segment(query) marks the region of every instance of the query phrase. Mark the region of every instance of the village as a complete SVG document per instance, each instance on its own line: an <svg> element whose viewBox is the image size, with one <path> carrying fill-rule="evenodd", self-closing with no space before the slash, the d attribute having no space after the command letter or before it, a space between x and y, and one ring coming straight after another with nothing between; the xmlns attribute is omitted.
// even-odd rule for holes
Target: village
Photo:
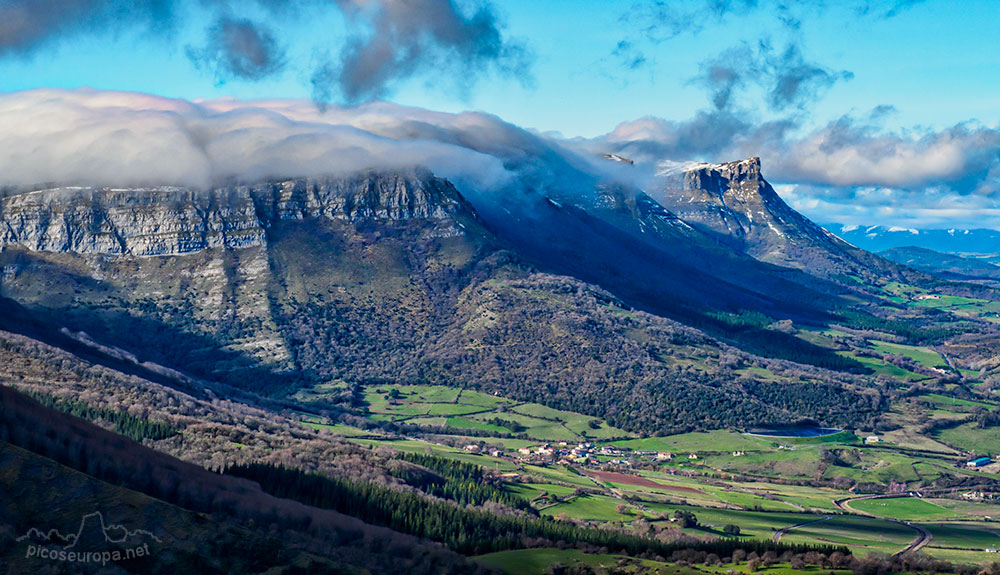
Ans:
<svg viewBox="0 0 1000 575"><path fill-rule="evenodd" d="M552 465L623 471L664 467L663 472L674 474L686 463L694 465L703 464L698 455L703 456L740 458L748 455L745 450L700 453L695 451L677 453L663 451L636 449L608 444L596 445L590 441L577 443L561 441L521 447L515 450L505 450L496 445L488 446L484 443L470 443L463 446L465 452L513 461L519 468L525 465L544 467ZM1000 473L1000 463L989 456L956 459L954 466L973 470ZM966 499L980 500L992 498L994 494L981 495L975 491L961 495ZM873 434L862 437L862 443L867 446L880 443L880 437ZM797 446L778 443L773 446L778 450L796 450ZM667 462L675 464L666 466Z"/></svg>
<svg viewBox="0 0 1000 575"><path fill-rule="evenodd" d="M641 464L653 464L680 460L695 461L699 458L698 452L690 452L678 456L671 452L648 450L637 450L611 445L595 446L591 441L574 444L563 441L552 443L543 443L536 446L522 447L513 452L506 452L500 449L487 449L477 444L470 444L463 446L466 452L510 459L520 464L540 466L554 465L628 468ZM741 450L731 452L732 457L746 456L746 452Z"/></svg>

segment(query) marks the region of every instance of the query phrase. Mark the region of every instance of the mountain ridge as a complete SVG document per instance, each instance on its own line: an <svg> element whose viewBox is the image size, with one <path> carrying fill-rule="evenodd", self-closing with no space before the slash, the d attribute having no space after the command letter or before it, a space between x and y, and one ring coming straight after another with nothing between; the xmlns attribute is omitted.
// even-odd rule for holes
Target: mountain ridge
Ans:
<svg viewBox="0 0 1000 575"><path fill-rule="evenodd" d="M913 227L874 225L846 225L835 223L830 223L825 226L846 241L872 252L880 252L888 249L911 246L925 248L944 253L961 254L1000 254L1000 231L982 228L976 229L928 229Z"/></svg>
<svg viewBox="0 0 1000 575"><path fill-rule="evenodd" d="M193 253L210 247L241 248L264 245L267 231L276 221L317 217L356 221L362 219L406 220L416 218L445 222L457 211L470 209L451 184L420 168L407 172L391 174L368 172L337 179L302 179L215 188L205 191L170 186L129 189L104 187L92 188L59 188L9 195L0 199L0 246L20 245L36 251L68 251L91 254L152 256ZM444 235L462 234L461 228L453 225L432 232Z"/></svg>
<svg viewBox="0 0 1000 575"><path fill-rule="evenodd" d="M138 364L152 364L281 399L332 381L343 387L329 401L337 405L360 386L389 380L464 385L598 415L611 409L610 401L632 406L632 413L611 416L615 422L654 430L695 425L698 400L730 406L705 422L726 426L735 415L757 421L785 419L796 409L837 421L873 416L882 406L857 376L824 369L863 370L859 363L767 326L785 315L822 319L829 310L814 303L823 299L783 275L807 276L736 254L718 262L741 262L747 278L735 277L727 266L700 267L713 254L677 239L696 232L646 196L626 197L617 223L573 205L560 205L537 193L523 212L481 218L455 187L425 171L402 174L370 174L325 183L311 196L308 181L297 184L259 184L200 195L177 189L128 194L110 189L76 196L74 217L25 216L24 204L38 212L57 197L34 193L27 205L5 197L3 218L35 233L0 252L0 292L39 321L134 355ZM118 218L142 224L125 236L140 247L124 251L107 241L100 209L119 210ZM804 381L782 386L754 379L736 365L772 365L775 370L803 375ZM736 319L744 309L765 309L778 317L746 326ZM661 221L681 235L642 235L643 218ZM166 199L151 212L171 216L161 225L147 215L155 198ZM212 241L177 241L205 232ZM757 353L808 364L775 363ZM82 233L59 233L84 221ZM699 329L715 326L716 338ZM59 246L64 252L31 249Z"/></svg>
<svg viewBox="0 0 1000 575"><path fill-rule="evenodd" d="M884 276L905 277L908 272L895 264L859 249L826 230L790 207L763 176L760 159L753 157L742 160L713 164L694 164L681 166L678 170L681 180L668 178L666 188L660 193L664 205L682 218L738 251L761 261L795 269L804 270L813 275L843 283L843 276L853 275L873 279Z"/></svg>
<svg viewBox="0 0 1000 575"><path fill-rule="evenodd" d="M989 258L963 257L956 255L939 252L926 248L910 246L887 249L879 253L880 256L943 278L959 281L969 281L996 280L1000 279L1000 267L991 262Z"/></svg>

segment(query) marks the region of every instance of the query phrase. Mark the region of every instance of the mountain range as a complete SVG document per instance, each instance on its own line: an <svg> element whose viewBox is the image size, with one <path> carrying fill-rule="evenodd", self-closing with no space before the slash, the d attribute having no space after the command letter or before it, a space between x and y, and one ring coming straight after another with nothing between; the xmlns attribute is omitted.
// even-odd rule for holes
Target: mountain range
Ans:
<svg viewBox="0 0 1000 575"><path fill-rule="evenodd" d="M970 255L962 256L939 252L925 248L909 246L905 247L892 248L879 252L881 256L892 261L948 279L971 282L1000 279L1000 267L996 263L998 258L987 256L974 257Z"/></svg>
<svg viewBox="0 0 1000 575"><path fill-rule="evenodd" d="M0 447L5 517L23 532L44 528L26 522L46 508L67 510L59 524L76 525L97 511L162 538L156 560L133 565L208 572L429 573L485 571L466 557L565 544L669 558L700 545L723 554L750 543L697 539L661 530L656 538L597 524L539 518L540 499L522 500L511 491L545 480L572 500L599 501L605 484L580 477L573 466L536 466L509 455L479 456L483 448L508 450L563 438L606 443L600 448L620 457L619 444L668 450L673 437L700 443L714 459L745 448L762 449L733 475L728 461L718 477L758 477L772 483L795 458L795 490L814 483L833 489L891 489L900 475L866 471L883 465L856 448L851 430L913 435L932 444L917 481L936 490L981 485L950 468L953 449L930 438L942 426L992 425L994 415L968 398L987 397L1000 370L999 296L986 281L973 282L953 256L898 249L877 256L843 240L790 208L765 179L757 157L724 164L691 164L640 189L625 179L580 177L547 185L545 171L521 170L524 177L489 193L437 176L428 169L366 170L339 176L225 182L212 188L67 186L4 191L0 201ZM830 449L793 449L731 430L817 429L834 432ZM9 529L0 533L0 563L32 566ZM966 410L937 421L912 412L932 399ZM752 539L759 553L792 551L780 541ZM77 496L33 489L40 476ZM632 163L612 158L619 169L639 169ZM582 470L615 464L610 456Z"/></svg>
<svg viewBox="0 0 1000 575"><path fill-rule="evenodd" d="M465 386L608 418L612 424L640 432L781 421L804 415L838 423L877 415L885 394L865 381L861 363L797 336L783 324L819 327L835 323L865 327L894 324L877 304L882 282L902 280L963 295L987 288L946 283L849 245L789 208L762 176L758 158L731 163L693 166L683 173L682 186L645 192L620 185L601 185L573 196L520 192L516 202L487 202L424 170L365 172L346 177L232 184L205 191L173 187L130 189L90 187L44 189L5 195L0 210L0 295L43 324L172 370L283 400L331 384L341 392L322 396L326 406L345 410L361 385L389 381ZM741 369L753 365L796 376L779 383ZM911 316L907 321L917 331L932 321Z"/></svg>
<svg viewBox="0 0 1000 575"><path fill-rule="evenodd" d="M847 225L832 223L825 227L844 240L867 251L878 252L894 248L909 247L918 247L951 254L997 254L1000 250L1000 231L989 229L923 229L907 227L873 225L875 226Z"/></svg>

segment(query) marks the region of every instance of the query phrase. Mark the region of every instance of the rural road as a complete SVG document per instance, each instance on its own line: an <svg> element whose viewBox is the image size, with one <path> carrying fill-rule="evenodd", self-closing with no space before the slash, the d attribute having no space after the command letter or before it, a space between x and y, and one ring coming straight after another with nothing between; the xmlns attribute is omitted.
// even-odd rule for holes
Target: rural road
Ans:
<svg viewBox="0 0 1000 575"><path fill-rule="evenodd" d="M789 531L799 528L817 523L831 519L831 516L828 515L816 520L805 522L781 529L775 532L771 539L776 543L779 542L782 536Z"/></svg>
<svg viewBox="0 0 1000 575"><path fill-rule="evenodd" d="M931 542L934 536L927 530L921 526L912 524L905 522L889 519L893 522L905 525L918 531L920 535L904 549L893 555L896 556L902 555L911 552L917 551Z"/></svg>
<svg viewBox="0 0 1000 575"><path fill-rule="evenodd" d="M892 555L895 557L907 553L917 551L930 543L933 539L933 534L923 527L905 521L889 518L880 517L880 519L908 527L918 532L918 536L905 548ZM861 500L884 498L891 498L908 497L913 495L868 495L853 498L837 500L833 501L834 505L839 509L861 515L872 517L877 517L869 513L858 510L850 506L850 502Z"/></svg>

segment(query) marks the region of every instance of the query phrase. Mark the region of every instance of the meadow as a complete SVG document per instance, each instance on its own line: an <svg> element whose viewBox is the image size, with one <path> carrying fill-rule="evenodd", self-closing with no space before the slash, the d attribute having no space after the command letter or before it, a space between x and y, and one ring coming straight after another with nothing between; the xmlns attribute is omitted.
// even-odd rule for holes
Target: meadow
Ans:
<svg viewBox="0 0 1000 575"><path fill-rule="evenodd" d="M959 514L954 511L940 506L935 503L912 497L902 497L898 498L885 498L861 500L850 502L850 508L878 517L897 519L907 521L923 521L955 518Z"/></svg>
<svg viewBox="0 0 1000 575"><path fill-rule="evenodd" d="M427 385L382 385L365 387L364 396L370 419L418 425L423 430L404 439L303 415L303 424L366 446L387 446L403 452L432 454L514 475L505 479L504 489L527 502L542 516L594 525L613 523L628 529L639 519L676 529L670 518L676 510L694 513L699 527L683 529L695 537L725 537L724 527L738 525L741 538L768 540L780 537L781 542L845 545L855 554L896 553L914 541L919 532L902 521L927 525L936 538L924 551L951 560L975 562L988 557L984 550L997 535L986 521L998 506L944 498L905 498L854 500L843 510L833 502L856 498L847 488L859 484L923 484L945 477L972 479L983 473L962 468L960 454L948 448L983 449L1000 444L997 428L982 429L972 422L944 428L927 437L906 426L882 434L878 444L864 445L860 438L871 432L845 430L818 437L781 437L749 434L738 430L718 430L636 438L593 417L474 391ZM595 456L605 466L615 459L632 459L639 467L600 472L592 467L532 463L518 460L516 449L558 441L595 443L595 449L608 445L625 450L623 455ZM958 399L940 393L926 393L902 398L892 408L891 414L907 425L916 412L934 420L964 420L980 410L996 406L990 399ZM496 553L478 560L511 573L542 572L560 556L564 564L606 565L621 558L608 555L535 549ZM872 340L878 352L907 357L927 365L936 363L931 350ZM507 451L499 457L471 453L459 447L483 442ZM672 453L671 461L657 461L652 455L634 456L635 451ZM677 568L659 564L662 573L681 573ZM698 566L703 572L724 573L714 568ZM778 567L763 572L781 573Z"/></svg>
<svg viewBox="0 0 1000 575"><path fill-rule="evenodd" d="M372 419L423 426L428 428L458 431L465 429L520 436L543 441L590 441L629 437L633 434L610 426L601 419L555 409L534 403L519 402L471 390L429 385L380 385L365 387L364 400Z"/></svg>

